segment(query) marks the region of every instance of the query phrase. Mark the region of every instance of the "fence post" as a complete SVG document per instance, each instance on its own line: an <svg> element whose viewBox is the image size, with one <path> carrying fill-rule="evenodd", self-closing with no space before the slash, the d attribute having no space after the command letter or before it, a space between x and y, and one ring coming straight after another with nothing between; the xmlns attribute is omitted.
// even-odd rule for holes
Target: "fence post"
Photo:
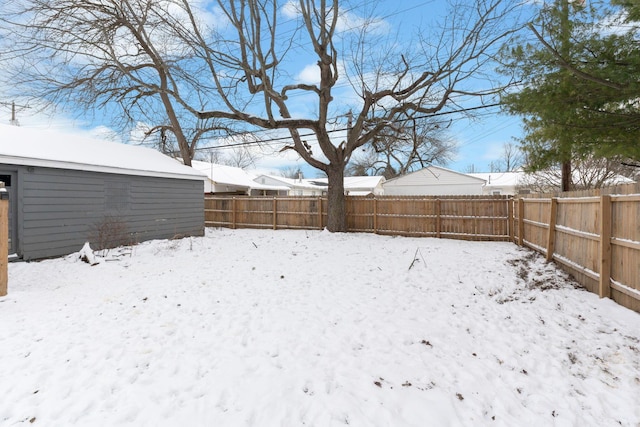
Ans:
<svg viewBox="0 0 640 427"><path fill-rule="evenodd" d="M9 211L8 207L9 201L9 194L5 187L4 182L0 182L0 296L6 296L8 291L8 238L9 240L8 231L8 217Z"/></svg>
<svg viewBox="0 0 640 427"><path fill-rule="evenodd" d="M518 198L518 240L519 246L524 246L524 229L525 231L524 222L524 215L525 207L524 198Z"/></svg>
<svg viewBox="0 0 640 427"><path fill-rule="evenodd" d="M509 236L509 241L515 244L515 238L514 227L515 223L514 214L514 207L515 199L510 197L507 201L507 209L508 213L507 224Z"/></svg>
<svg viewBox="0 0 640 427"><path fill-rule="evenodd" d="M275 196L273 199L273 230L276 230L277 228L277 199Z"/></svg>
<svg viewBox="0 0 640 427"><path fill-rule="evenodd" d="M438 197L435 204L436 210L436 237L439 238L441 237L441 201Z"/></svg>
<svg viewBox="0 0 640 427"><path fill-rule="evenodd" d="M551 198L551 202L549 216L549 223L548 232L546 260L550 262L553 258L553 255L555 251L555 234L557 218L557 214L558 198Z"/></svg>
<svg viewBox="0 0 640 427"><path fill-rule="evenodd" d="M373 201L373 230L374 234L377 234L378 230L377 223L377 214L378 216L377 210L378 206L377 205L377 200L376 196L374 196Z"/></svg>
<svg viewBox="0 0 640 427"><path fill-rule="evenodd" d="M610 284L611 262L611 236L612 214L611 195L602 195L600 203L601 216L600 223L600 239L599 286L599 295L602 299L605 297L610 298Z"/></svg>
<svg viewBox="0 0 640 427"><path fill-rule="evenodd" d="M322 212L322 198L323 197L319 196L317 205L318 207L318 227L321 231L323 229Z"/></svg>
<svg viewBox="0 0 640 427"><path fill-rule="evenodd" d="M478 231L478 201L474 198L473 197L472 202L473 224L473 233L475 237L479 234Z"/></svg>
<svg viewBox="0 0 640 427"><path fill-rule="evenodd" d="M234 196L232 199L232 228L235 229L236 227L236 199Z"/></svg>

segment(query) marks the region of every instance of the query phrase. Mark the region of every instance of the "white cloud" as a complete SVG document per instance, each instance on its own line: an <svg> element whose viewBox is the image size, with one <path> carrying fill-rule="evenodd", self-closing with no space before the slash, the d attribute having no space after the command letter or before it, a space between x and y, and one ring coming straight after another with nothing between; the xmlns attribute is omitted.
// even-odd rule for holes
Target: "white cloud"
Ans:
<svg viewBox="0 0 640 427"><path fill-rule="evenodd" d="M339 14L336 29L339 32L347 32L357 30L357 31L366 30L367 33L384 34L388 33L391 27L384 19L376 17L363 17L343 8L338 8ZM294 0L290 0L281 7L280 11L283 16L288 19L296 19L300 17L301 13L299 5Z"/></svg>
<svg viewBox="0 0 640 427"><path fill-rule="evenodd" d="M320 81L320 70L317 64L309 64L304 67L301 72L297 75L296 79L301 83L312 84L318 84Z"/></svg>
<svg viewBox="0 0 640 427"><path fill-rule="evenodd" d="M295 2L291 0L290 0L282 6L281 11L282 15L286 18L291 19L296 19L300 14L299 6L297 6Z"/></svg>
<svg viewBox="0 0 640 427"><path fill-rule="evenodd" d="M504 150L505 142L492 142L485 146L485 149L481 157L484 160L491 161L495 161L501 159L504 155Z"/></svg>
<svg viewBox="0 0 640 427"><path fill-rule="evenodd" d="M339 32L356 31L354 30L361 31L365 30L369 34L373 34L380 35L389 33L391 27L388 22L380 18L374 17L362 17L347 11L339 14L336 28Z"/></svg>
<svg viewBox="0 0 640 427"><path fill-rule="evenodd" d="M100 139L122 142L122 139L119 133L108 127L103 125L98 126L87 130L86 132L91 136L95 138Z"/></svg>

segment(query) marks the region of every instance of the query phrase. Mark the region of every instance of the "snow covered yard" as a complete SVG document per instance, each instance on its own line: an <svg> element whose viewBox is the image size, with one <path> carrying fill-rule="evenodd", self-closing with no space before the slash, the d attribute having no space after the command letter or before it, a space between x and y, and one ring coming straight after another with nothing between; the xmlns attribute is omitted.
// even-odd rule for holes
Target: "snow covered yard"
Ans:
<svg viewBox="0 0 640 427"><path fill-rule="evenodd" d="M9 295L0 299L0 425L85 426L542 426L640 426L640 315L573 286L563 274L531 252L509 243L473 242L304 231L238 230L208 230L206 237L144 243L95 266L79 261L77 255L55 260L10 264Z"/></svg>

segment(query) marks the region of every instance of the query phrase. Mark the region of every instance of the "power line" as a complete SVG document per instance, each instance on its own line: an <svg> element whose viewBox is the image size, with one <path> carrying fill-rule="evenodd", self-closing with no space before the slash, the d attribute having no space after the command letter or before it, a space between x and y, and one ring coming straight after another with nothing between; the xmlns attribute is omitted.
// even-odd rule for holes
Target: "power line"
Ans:
<svg viewBox="0 0 640 427"><path fill-rule="evenodd" d="M30 108L29 106L23 105L16 105L14 101L10 102L12 103L4 102L0 102L0 105L11 106L11 117L10 124L15 126L19 126L19 123L16 116L16 107L23 108Z"/></svg>
<svg viewBox="0 0 640 427"><path fill-rule="evenodd" d="M242 146L265 145L270 145L277 142L291 140L292 136L285 136L279 137L234 143L225 144L216 146L199 147L195 148L195 151L213 149L222 149ZM411 119L423 119L454 114L491 108L501 105L497 103L473 107L472 107L461 110L448 111L413 117ZM327 131L327 133L345 132L350 129L347 127ZM300 137L317 136L312 132L310 133L301 134ZM239 132L232 136L243 136L249 134L249 132ZM388 122L392 123L400 123L407 120L405 119L398 119ZM272 129L262 129L252 133L270 131Z"/></svg>

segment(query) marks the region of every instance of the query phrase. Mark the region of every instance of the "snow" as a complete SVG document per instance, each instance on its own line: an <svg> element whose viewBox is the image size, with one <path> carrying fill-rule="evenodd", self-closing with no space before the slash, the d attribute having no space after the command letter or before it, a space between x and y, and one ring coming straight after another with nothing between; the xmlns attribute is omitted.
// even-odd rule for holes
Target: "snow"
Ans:
<svg viewBox="0 0 640 427"><path fill-rule="evenodd" d="M516 170L518 171L504 172L478 173L470 173L467 175L482 179L486 182L488 186L497 187L501 186L512 187L529 184L537 180L560 184L560 178L561 174L559 170L544 171L533 173L529 173L522 170ZM615 175L607 180L607 185L611 186L621 184L626 184L633 183L633 180L621 175ZM580 182L583 178L580 174L592 174L597 173L592 170L581 171L574 169L572 177L574 182ZM568 197L562 199L570 200ZM584 201L584 198L579 199Z"/></svg>
<svg viewBox="0 0 640 427"><path fill-rule="evenodd" d="M201 173L176 161L154 149L91 138L81 134L65 133L53 130L34 129L0 124L0 164L6 164L58 168L130 175L197 180L204 181L206 177Z"/></svg>
<svg viewBox="0 0 640 427"><path fill-rule="evenodd" d="M97 257L100 263L92 266L80 260L79 252L65 258L9 265L9 295L0 299L0 425L85 426L524 426L554 425L637 426L640 422L640 315L574 286L566 276L534 252L509 243L477 242L294 230L286 231L209 229L204 237L146 242L132 248L116 249Z"/></svg>
<svg viewBox="0 0 640 427"><path fill-rule="evenodd" d="M385 181L385 178L382 176L349 176L344 178L344 185L345 189L371 188L375 188ZM314 179L310 179L305 181L312 182L321 183L328 187L328 178L316 178Z"/></svg>
<svg viewBox="0 0 640 427"><path fill-rule="evenodd" d="M78 257L85 262L93 266L98 264L100 262L96 257L93 250L91 249L90 244L89 242L85 242L84 246L82 248L78 253Z"/></svg>
<svg viewBox="0 0 640 427"><path fill-rule="evenodd" d="M318 191L326 190L326 185L319 186L312 182L316 180L306 179L301 179L297 178L293 179L275 175L265 174L261 174L256 177L256 180L259 180L264 177L274 181L281 182L286 186L291 189L301 189L320 190Z"/></svg>
<svg viewBox="0 0 640 427"><path fill-rule="evenodd" d="M222 185L226 184L239 187L244 187L245 189L272 190L289 190L288 186L270 186L261 184L255 181L257 175L244 171L243 169L235 167L194 160L192 163L192 167L204 174L215 184ZM210 183L205 186L205 192L209 192L213 191Z"/></svg>

